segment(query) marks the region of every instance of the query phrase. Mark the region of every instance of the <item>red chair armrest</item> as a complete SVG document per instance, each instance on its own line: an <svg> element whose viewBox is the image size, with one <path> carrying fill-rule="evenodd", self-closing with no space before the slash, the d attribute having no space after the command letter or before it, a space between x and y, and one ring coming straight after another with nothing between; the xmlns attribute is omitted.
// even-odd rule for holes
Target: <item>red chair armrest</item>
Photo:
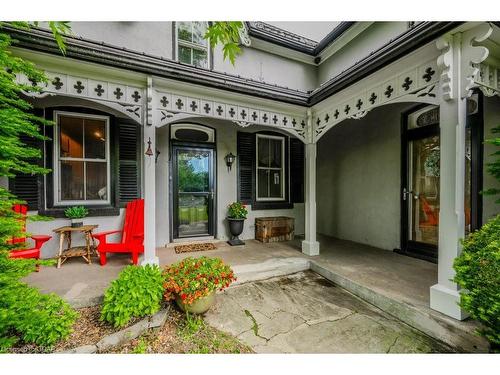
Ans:
<svg viewBox="0 0 500 375"><path fill-rule="evenodd" d="M30 236L33 240L38 241L36 240L43 241L47 241L51 239L52 237L53 236L45 235L32 235Z"/></svg>
<svg viewBox="0 0 500 375"><path fill-rule="evenodd" d="M92 233L92 237L98 240L99 242L98 247L99 247L106 244L107 242L107 236L113 234L120 233L123 231L119 230L116 230L112 231L108 231L96 233Z"/></svg>
<svg viewBox="0 0 500 375"><path fill-rule="evenodd" d="M35 242L35 248L39 250L43 245L46 242L52 238L51 236L47 235L31 235L30 238L32 238Z"/></svg>
<svg viewBox="0 0 500 375"><path fill-rule="evenodd" d="M133 237L143 238L144 237L144 233L137 233L133 234Z"/></svg>
<svg viewBox="0 0 500 375"><path fill-rule="evenodd" d="M102 237L106 237L107 235L119 233L123 232L120 230L112 230L114 231L109 231L94 233L92 233L92 236L96 238Z"/></svg>

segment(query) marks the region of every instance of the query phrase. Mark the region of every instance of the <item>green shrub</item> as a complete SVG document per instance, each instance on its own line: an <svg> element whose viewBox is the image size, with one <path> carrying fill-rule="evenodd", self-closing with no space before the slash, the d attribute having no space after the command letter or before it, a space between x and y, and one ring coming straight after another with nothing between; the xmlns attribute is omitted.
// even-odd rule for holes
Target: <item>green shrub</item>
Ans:
<svg viewBox="0 0 500 375"><path fill-rule="evenodd" d="M105 293L103 305L101 312L101 320L107 321L116 327L121 327L127 324L131 318L155 314L160 309L163 293L163 278L161 269L157 266L145 265L147 266L128 266L120 273L117 279L113 281Z"/></svg>
<svg viewBox="0 0 500 375"><path fill-rule="evenodd" d="M0 252L0 352L5 352L21 338L25 343L34 343L41 346L50 347L60 340L68 336L71 332L73 324L77 317L77 313L63 300L55 294L41 294L37 289L17 280L21 277L31 272L35 267L35 260L22 259L10 260L5 252Z"/></svg>
<svg viewBox="0 0 500 375"><path fill-rule="evenodd" d="M463 250L460 256L455 259L454 266L456 273L454 280L464 289L461 295L460 306L485 327L479 332L491 342L493 348L500 347L500 214L486 224L478 231L471 234L463 241Z"/></svg>

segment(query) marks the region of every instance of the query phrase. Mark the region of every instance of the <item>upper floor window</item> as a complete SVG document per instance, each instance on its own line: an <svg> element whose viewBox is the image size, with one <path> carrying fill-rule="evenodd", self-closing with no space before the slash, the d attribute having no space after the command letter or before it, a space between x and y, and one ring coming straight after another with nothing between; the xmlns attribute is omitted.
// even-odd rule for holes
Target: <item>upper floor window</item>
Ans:
<svg viewBox="0 0 500 375"><path fill-rule="evenodd" d="M109 118L105 116L85 115L67 112L56 112L54 150L54 205L87 204L110 204L110 168L109 145Z"/></svg>
<svg viewBox="0 0 500 375"><path fill-rule="evenodd" d="M198 67L207 68L209 67L209 48L208 41L203 38L206 32L208 26L207 22L176 22L176 54L178 61Z"/></svg>

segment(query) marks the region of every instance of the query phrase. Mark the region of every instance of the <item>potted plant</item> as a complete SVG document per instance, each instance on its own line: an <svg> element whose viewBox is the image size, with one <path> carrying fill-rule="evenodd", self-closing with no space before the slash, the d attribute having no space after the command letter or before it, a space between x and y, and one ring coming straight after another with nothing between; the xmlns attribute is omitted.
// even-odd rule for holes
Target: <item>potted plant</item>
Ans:
<svg viewBox="0 0 500 375"><path fill-rule="evenodd" d="M239 239L239 235L242 233L244 226L244 220L246 219L248 212L245 205L240 202L232 202L228 207L228 213L227 220L229 224L229 228L232 238L228 242L231 246L240 245L244 245L244 242Z"/></svg>
<svg viewBox="0 0 500 375"><path fill-rule="evenodd" d="M88 215L88 211L85 207L81 206L74 206L68 208L64 211L67 218L71 219L71 227L79 227L83 226L83 221L82 219Z"/></svg>
<svg viewBox="0 0 500 375"><path fill-rule="evenodd" d="M226 288L236 279L231 268L218 258L212 258L204 257L196 258L188 257L181 261L166 267L164 271L164 296L167 301L174 299L181 310L190 313L201 314L207 311L215 302L215 293L217 289L221 291Z"/></svg>

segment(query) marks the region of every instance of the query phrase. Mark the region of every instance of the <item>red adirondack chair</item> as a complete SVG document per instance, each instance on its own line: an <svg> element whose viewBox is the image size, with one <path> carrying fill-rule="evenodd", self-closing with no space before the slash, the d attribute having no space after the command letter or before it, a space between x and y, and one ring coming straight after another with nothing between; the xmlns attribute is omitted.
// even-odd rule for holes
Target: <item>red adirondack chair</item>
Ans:
<svg viewBox="0 0 500 375"><path fill-rule="evenodd" d="M51 239L51 236L47 235L30 235L23 237L13 238L9 242L12 244L18 244L24 247L26 247L26 239L31 238L35 242L34 247L30 248L23 248L18 250L13 250L9 253L11 258L31 258L40 259L40 255L41 249L44 243ZM13 211L21 215L22 215L23 225L23 232L26 232L26 224L27 206L19 204L13 206Z"/></svg>
<svg viewBox="0 0 500 375"><path fill-rule="evenodd" d="M138 264L138 255L144 252L144 199L137 199L127 204L126 209L123 230L117 230L98 233L93 234L93 237L99 241L97 249L100 255L100 261L101 265L105 265L107 261L106 253L131 253L133 264ZM107 235L121 233L122 233L120 243L107 243Z"/></svg>

